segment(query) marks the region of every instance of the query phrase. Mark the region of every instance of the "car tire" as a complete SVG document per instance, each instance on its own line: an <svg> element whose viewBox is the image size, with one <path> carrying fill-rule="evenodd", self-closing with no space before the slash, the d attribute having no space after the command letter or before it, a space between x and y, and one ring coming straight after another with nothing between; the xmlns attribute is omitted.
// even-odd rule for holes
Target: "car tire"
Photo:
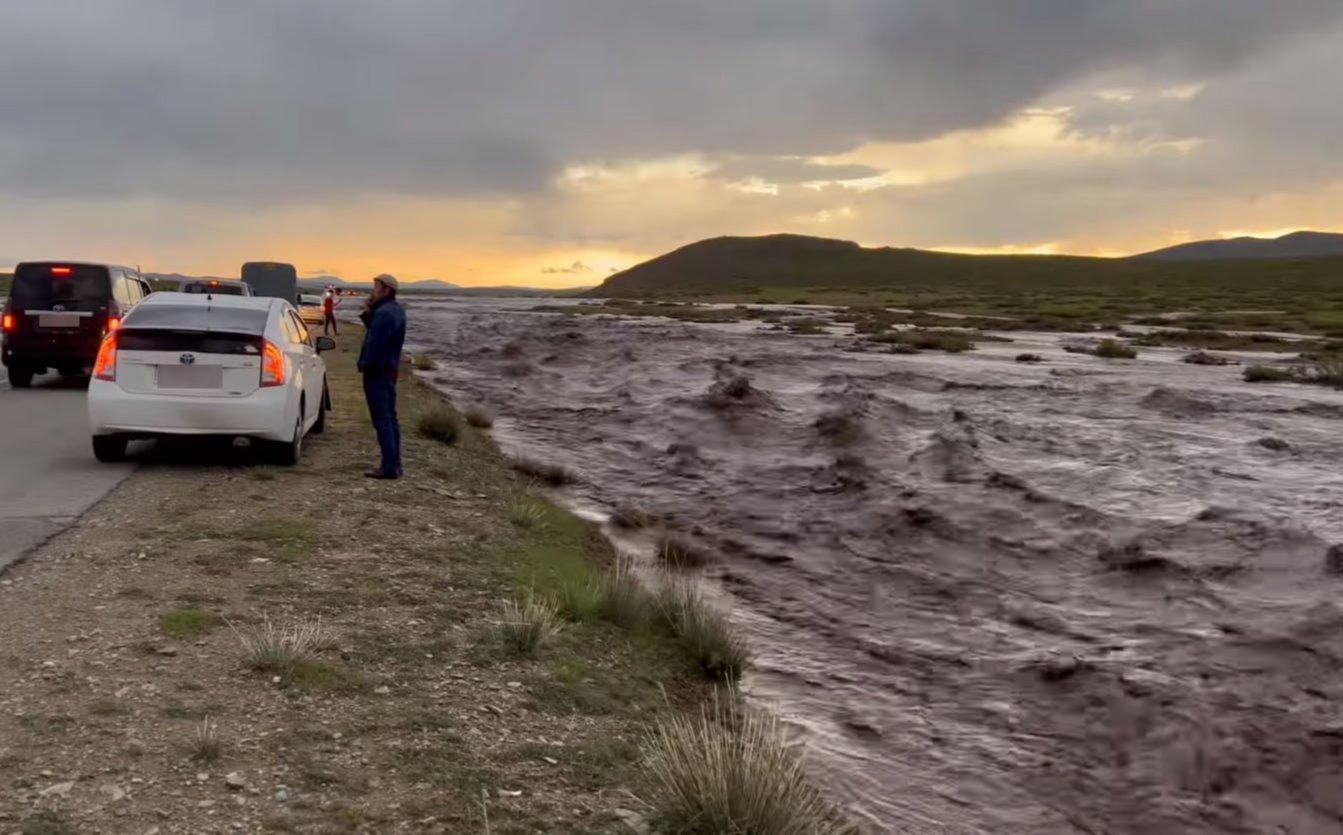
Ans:
<svg viewBox="0 0 1343 835"><path fill-rule="evenodd" d="M294 430L293 438L287 442L274 442L272 449L272 457L275 463L284 466L292 466L297 464L301 458L303 435L303 425L304 415L301 408Z"/></svg>
<svg viewBox="0 0 1343 835"><path fill-rule="evenodd" d="M92 436L92 444L95 457L99 462L110 463L125 460L128 439L123 436L113 435Z"/></svg>
<svg viewBox="0 0 1343 835"><path fill-rule="evenodd" d="M33 376L32 370L23 367L11 366L9 370L9 380L13 388L29 388L32 382Z"/></svg>
<svg viewBox="0 0 1343 835"><path fill-rule="evenodd" d="M319 414L310 431L313 434L320 434L324 432L325 428L327 405L329 401L329 395L325 379L320 403L318 408Z"/></svg>

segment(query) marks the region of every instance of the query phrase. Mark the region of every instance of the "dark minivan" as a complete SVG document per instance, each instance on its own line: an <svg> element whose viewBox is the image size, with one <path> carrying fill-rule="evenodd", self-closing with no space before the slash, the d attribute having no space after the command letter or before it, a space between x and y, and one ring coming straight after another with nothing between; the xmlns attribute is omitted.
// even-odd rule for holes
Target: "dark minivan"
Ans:
<svg viewBox="0 0 1343 835"><path fill-rule="evenodd" d="M9 297L0 313L0 333L3 337L0 359L7 368L13 387L28 388L34 375L55 369L65 376L81 376L94 362L103 336L118 326L125 314L152 291L137 269L120 266L69 262L25 262L15 268Z"/></svg>

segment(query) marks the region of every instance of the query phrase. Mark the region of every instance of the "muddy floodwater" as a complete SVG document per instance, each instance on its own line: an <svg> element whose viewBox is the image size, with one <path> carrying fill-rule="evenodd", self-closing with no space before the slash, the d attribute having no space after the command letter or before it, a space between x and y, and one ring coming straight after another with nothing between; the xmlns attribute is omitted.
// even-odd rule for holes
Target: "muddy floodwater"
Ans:
<svg viewBox="0 0 1343 835"><path fill-rule="evenodd" d="M412 342L441 360L434 381L459 403L494 411L503 444L580 474L569 500L594 510L629 501L717 554L706 577L756 652L747 690L800 728L817 778L871 830L918 833L1183 832L1343 832L1343 548L1330 560L1330 547L1343 542L1343 394L1320 386L1244 384L1240 367L1183 365L1176 349L1144 349L1137 361L1112 361L1062 351L1067 335L1016 333L962 355L851 353L852 336L783 334L759 322L708 324L539 313L528 300L412 301ZM1038 365L1013 361L1023 351L1042 355Z"/></svg>

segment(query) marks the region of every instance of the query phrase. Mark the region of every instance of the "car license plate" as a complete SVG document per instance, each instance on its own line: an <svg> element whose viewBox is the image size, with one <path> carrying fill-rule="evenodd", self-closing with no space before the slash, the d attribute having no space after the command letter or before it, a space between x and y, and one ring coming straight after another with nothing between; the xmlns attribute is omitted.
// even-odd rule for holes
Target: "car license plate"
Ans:
<svg viewBox="0 0 1343 835"><path fill-rule="evenodd" d="M40 326L44 328L66 328L77 327L80 322L80 317L76 314L48 313L42 313L38 318Z"/></svg>
<svg viewBox="0 0 1343 835"><path fill-rule="evenodd" d="M223 367L216 365L158 365L157 370L157 387L161 389L222 389L222 379Z"/></svg>

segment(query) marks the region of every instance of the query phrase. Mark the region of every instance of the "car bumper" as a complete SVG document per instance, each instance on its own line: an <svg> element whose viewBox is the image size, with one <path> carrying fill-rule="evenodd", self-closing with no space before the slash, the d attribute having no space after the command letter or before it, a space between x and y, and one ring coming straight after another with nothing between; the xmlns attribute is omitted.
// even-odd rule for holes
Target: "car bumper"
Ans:
<svg viewBox="0 0 1343 835"><path fill-rule="evenodd" d="M244 436L286 442L292 437L296 414L288 402L290 390L286 387L259 389L249 395L237 397L211 397L132 393L124 391L116 383L95 379L91 381L88 396L89 429L93 435L122 434L149 437L167 435L211 435Z"/></svg>

